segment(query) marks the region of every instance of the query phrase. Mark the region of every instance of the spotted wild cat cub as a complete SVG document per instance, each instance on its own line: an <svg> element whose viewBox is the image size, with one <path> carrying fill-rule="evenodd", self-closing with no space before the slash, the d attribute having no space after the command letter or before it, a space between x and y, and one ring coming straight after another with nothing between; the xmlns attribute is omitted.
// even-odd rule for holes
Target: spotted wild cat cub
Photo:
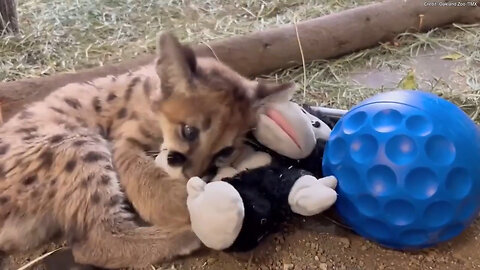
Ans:
<svg viewBox="0 0 480 270"><path fill-rule="evenodd" d="M42 101L32 104L0 127L0 251L10 254L30 250L50 241L57 235L63 235L71 245L75 259L79 263L111 268L126 267L140 267L179 255L188 254L200 246L200 242L190 229L188 211L186 205L186 179L192 176L201 175L232 154L242 140L245 133L255 125L257 105L271 94L291 88L293 84L267 84L246 79L219 62L208 58L196 58L191 48L181 44L172 34L165 33L159 36L158 58L150 65L126 74L95 79L91 82L69 84L53 92ZM125 210L124 201L126 196L143 219L156 226L141 227L132 220L132 214ZM144 152L151 149L159 151L165 166L159 167Z"/></svg>

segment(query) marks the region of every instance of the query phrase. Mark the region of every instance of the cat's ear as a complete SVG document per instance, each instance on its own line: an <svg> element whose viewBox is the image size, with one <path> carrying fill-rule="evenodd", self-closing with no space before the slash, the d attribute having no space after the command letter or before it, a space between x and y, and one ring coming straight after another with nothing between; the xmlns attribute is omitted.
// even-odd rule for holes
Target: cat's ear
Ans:
<svg viewBox="0 0 480 270"><path fill-rule="evenodd" d="M161 81L161 85L162 95L164 99L169 97L174 91L190 91L191 87L190 84L196 71L197 65L195 54L191 47L186 45L182 45L176 37L169 32L163 32L158 35L157 42L157 49L158 59L156 66L157 73Z"/></svg>
<svg viewBox="0 0 480 270"><path fill-rule="evenodd" d="M273 83L260 80L257 85L253 96L255 103L259 103L264 104L262 103L279 102L286 102L291 100L296 89L296 85L292 82L280 83Z"/></svg>

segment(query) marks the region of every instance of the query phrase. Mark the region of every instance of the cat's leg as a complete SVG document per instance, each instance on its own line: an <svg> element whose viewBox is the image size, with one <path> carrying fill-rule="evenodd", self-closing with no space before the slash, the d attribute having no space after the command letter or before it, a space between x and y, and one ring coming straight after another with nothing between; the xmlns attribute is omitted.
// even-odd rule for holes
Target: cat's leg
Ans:
<svg viewBox="0 0 480 270"><path fill-rule="evenodd" d="M162 167L158 166L153 158L147 156L141 146L141 144L138 140L127 137L120 137L115 140L113 151L113 164L119 175L122 187L128 199L131 203L142 219L151 224L159 226L176 224L178 226L190 225L189 214L187 207L187 190L186 186L187 180L183 179L177 179L170 176Z"/></svg>
<svg viewBox="0 0 480 270"><path fill-rule="evenodd" d="M243 157L244 158L234 163L234 167L237 171L242 172L240 171L250 170L266 166L270 164L272 160L271 156L267 153L259 151L254 151Z"/></svg>
<svg viewBox="0 0 480 270"><path fill-rule="evenodd" d="M176 256L188 254L200 247L201 243L193 232L188 224L180 225L174 219L170 225L142 227L134 222L132 214L125 210L125 196L120 187L119 180L112 162L112 157L106 142L99 138L82 138L64 143L63 147L58 152L57 159L69 161L68 177L58 179L63 187L61 194L57 194L55 208L56 216L64 231L67 238L71 244L75 261L82 264L88 264L108 268L133 267L144 267L157 262L167 260ZM162 204L161 200L156 203Z"/></svg>
<svg viewBox="0 0 480 270"><path fill-rule="evenodd" d="M211 183L212 182L220 181L226 178L229 178L234 177L237 173L238 175L238 170L232 167L221 167L223 168L219 168L217 174L211 179Z"/></svg>

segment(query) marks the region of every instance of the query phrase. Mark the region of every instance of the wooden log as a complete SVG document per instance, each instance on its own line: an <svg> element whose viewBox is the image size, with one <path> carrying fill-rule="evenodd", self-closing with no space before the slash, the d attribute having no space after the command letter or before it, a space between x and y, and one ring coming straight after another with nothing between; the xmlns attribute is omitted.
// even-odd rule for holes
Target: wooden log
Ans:
<svg viewBox="0 0 480 270"><path fill-rule="evenodd" d="M18 22L17 7L16 0L0 0L0 37L4 31L17 34L19 30Z"/></svg>
<svg viewBox="0 0 480 270"><path fill-rule="evenodd" d="M0 125L3 124L3 120L2 107L1 102L0 104Z"/></svg>
<svg viewBox="0 0 480 270"><path fill-rule="evenodd" d="M198 45L194 47L197 54L203 56L213 56L212 49L219 59L244 75L253 76L301 64L301 57L297 37L297 29L306 61L331 58L378 45L381 42L390 40L400 33L408 31L426 31L433 28L453 23L471 23L480 21L480 8L468 6L462 7L437 7L425 6L426 1L414 0L391 0L364 6L317 18L298 23L297 27L289 25L212 42L208 45ZM110 65L73 73L64 73L41 78L28 79L0 84L0 100L3 104L5 120L20 110L23 105L42 98L55 89L71 82L79 82L110 74L119 74L146 64L153 59L153 55L145 55L133 60L114 65ZM466 3L470 1L448 1L441 2L461 2Z"/></svg>

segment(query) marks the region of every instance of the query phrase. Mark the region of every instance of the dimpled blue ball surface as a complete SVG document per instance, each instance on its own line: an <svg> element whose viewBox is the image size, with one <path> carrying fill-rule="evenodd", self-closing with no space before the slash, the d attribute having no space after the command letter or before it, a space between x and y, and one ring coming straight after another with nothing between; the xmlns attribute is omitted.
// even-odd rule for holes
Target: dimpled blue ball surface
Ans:
<svg viewBox="0 0 480 270"><path fill-rule="evenodd" d="M339 194L336 207L341 218L359 234L384 246L396 249L411 250L428 247L453 238L469 226L478 214L480 206L480 131L473 121L457 106L435 95L420 91L405 91L401 90L379 94L355 106L343 117L333 129L325 150L323 168L325 175L335 175L339 182L337 190Z"/></svg>

